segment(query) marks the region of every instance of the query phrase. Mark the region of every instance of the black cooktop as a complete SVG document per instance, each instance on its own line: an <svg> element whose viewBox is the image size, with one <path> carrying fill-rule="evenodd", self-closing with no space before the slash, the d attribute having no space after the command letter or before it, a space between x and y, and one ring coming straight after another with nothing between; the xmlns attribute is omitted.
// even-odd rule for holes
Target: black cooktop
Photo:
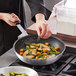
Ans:
<svg viewBox="0 0 76 76"><path fill-rule="evenodd" d="M68 47L66 47L66 49L62 57L56 62L52 64L48 65L41 66L37 66L31 65L24 63L18 59L13 63L9 66L25 66L31 68L35 70L39 73L39 76L76 76L76 48Z"/></svg>

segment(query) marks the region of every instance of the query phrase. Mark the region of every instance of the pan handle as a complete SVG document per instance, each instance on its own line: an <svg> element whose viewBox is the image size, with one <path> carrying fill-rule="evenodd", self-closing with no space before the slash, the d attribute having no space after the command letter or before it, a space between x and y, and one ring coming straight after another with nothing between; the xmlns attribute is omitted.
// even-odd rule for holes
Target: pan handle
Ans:
<svg viewBox="0 0 76 76"><path fill-rule="evenodd" d="M20 30L22 34L21 33L18 37L18 39L28 35L28 34L23 28L20 23L16 21L15 24L19 30Z"/></svg>

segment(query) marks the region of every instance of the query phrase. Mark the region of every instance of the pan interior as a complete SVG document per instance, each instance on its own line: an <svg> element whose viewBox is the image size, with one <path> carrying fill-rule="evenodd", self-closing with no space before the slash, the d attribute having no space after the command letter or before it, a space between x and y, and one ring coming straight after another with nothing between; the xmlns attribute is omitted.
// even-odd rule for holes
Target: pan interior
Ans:
<svg viewBox="0 0 76 76"><path fill-rule="evenodd" d="M59 39L53 36L52 36L47 39L40 39L38 42L37 37L39 36L35 35L28 35L30 36L26 36L18 40L15 44L15 49L18 54L20 52L18 51L22 48L25 48L27 46L23 43L46 43L46 42L50 43L50 46L56 47L55 46L59 47L59 52L62 52L63 51L65 46L63 42Z"/></svg>
<svg viewBox="0 0 76 76"><path fill-rule="evenodd" d="M0 75L1 76L1 74L5 74L3 73L8 74L11 72L16 72L19 73L17 72L21 73L25 73L29 75L27 76L38 76L37 72L36 71L32 69L27 67L17 66L9 66L11 67L6 67L0 68Z"/></svg>

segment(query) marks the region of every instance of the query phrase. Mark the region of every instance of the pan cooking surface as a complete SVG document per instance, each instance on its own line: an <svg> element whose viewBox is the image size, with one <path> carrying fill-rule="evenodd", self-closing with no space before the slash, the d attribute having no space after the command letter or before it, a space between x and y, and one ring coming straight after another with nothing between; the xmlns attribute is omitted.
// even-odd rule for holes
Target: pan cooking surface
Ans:
<svg viewBox="0 0 76 76"><path fill-rule="evenodd" d="M15 48L18 54L20 52L18 51L22 48L25 48L25 44L23 43L41 43L45 44L46 42L50 43L51 46L55 47L55 46L59 47L59 52L62 52L64 48L63 46L65 45L60 41L57 39L53 37L51 37L47 39L40 39L38 42L37 37L36 35L32 35L34 36L30 36L24 37L20 39L18 39L20 40L16 43Z"/></svg>

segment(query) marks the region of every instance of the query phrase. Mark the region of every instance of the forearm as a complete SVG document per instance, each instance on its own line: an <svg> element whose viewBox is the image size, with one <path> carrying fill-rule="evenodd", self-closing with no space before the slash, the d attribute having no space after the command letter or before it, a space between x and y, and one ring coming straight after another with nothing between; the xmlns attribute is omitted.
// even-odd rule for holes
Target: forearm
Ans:
<svg viewBox="0 0 76 76"><path fill-rule="evenodd" d="M43 0L26 0L31 10L31 14L33 22L34 21L36 21L36 17L34 17L38 14L44 14L46 19L48 19L51 13L47 8L46 10L46 6L45 8L44 4Z"/></svg>
<svg viewBox="0 0 76 76"><path fill-rule="evenodd" d="M0 20L2 20L3 13L0 13Z"/></svg>
<svg viewBox="0 0 76 76"><path fill-rule="evenodd" d="M51 36L52 33L51 32L46 21L45 20L45 15L41 13L39 13L35 15L36 23L35 23L38 36L45 39Z"/></svg>
<svg viewBox="0 0 76 76"><path fill-rule="evenodd" d="M39 13L35 15L36 21L37 22L41 21L45 21L45 15L41 13Z"/></svg>

